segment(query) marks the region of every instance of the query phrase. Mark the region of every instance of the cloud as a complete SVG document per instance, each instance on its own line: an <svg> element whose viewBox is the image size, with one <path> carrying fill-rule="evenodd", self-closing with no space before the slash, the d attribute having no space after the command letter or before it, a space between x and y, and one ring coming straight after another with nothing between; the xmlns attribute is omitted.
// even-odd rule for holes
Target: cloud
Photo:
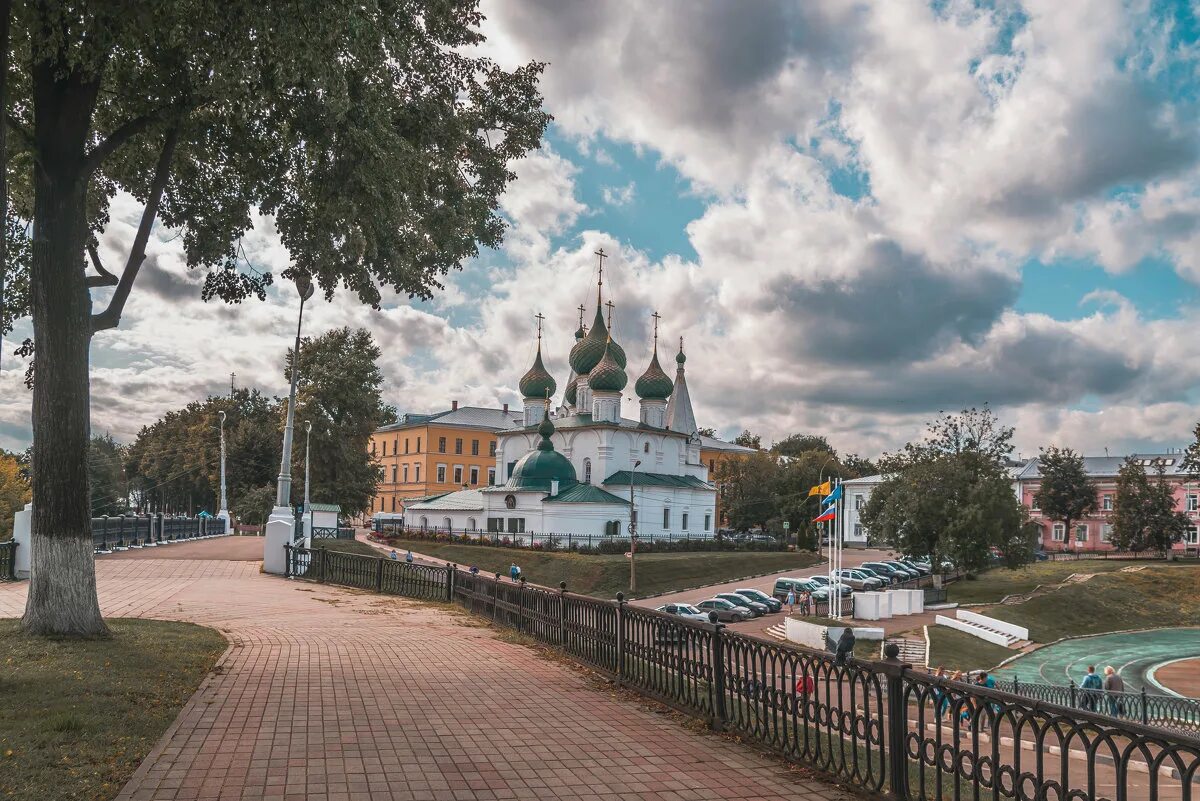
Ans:
<svg viewBox="0 0 1200 801"><path fill-rule="evenodd" d="M602 187L601 192L604 203L611 206L622 206L627 205L633 201L635 193L635 183L631 181L623 187L606 186Z"/></svg>

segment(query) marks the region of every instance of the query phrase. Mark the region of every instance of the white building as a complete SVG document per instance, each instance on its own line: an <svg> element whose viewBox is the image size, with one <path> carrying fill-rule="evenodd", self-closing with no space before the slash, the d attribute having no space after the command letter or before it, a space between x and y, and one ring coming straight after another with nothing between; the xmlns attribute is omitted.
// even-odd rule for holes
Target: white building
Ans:
<svg viewBox="0 0 1200 801"><path fill-rule="evenodd" d="M625 353L609 334L598 289L595 319L590 331L579 325L570 354L571 372L559 407L551 414L550 401L557 384L543 366L540 330L535 363L519 382L525 410L520 427L497 431L497 486L454 492L405 505L405 525L465 532L483 531L525 534L624 535L628 528L632 498L640 538L712 537L715 525L716 490L708 481L708 468L700 458L701 444L684 375L685 358L681 339L674 382L658 364L656 330L652 360L634 386L641 407L638 421L620 417L622 393L628 382Z"/></svg>

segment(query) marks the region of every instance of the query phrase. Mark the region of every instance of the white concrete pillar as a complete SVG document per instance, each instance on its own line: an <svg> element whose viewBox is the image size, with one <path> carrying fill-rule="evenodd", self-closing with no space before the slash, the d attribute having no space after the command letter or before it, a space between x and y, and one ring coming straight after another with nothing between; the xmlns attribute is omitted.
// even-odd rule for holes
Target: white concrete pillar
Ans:
<svg viewBox="0 0 1200 801"><path fill-rule="evenodd" d="M17 579L27 579L30 575L31 556L32 502L25 504L23 509L15 512L14 519L13 539L17 544L15 559L15 571Z"/></svg>
<svg viewBox="0 0 1200 801"><path fill-rule="evenodd" d="M295 519L291 508L287 506L278 506L273 509L266 526L266 534L264 548L263 568L265 572L283 575L286 571L286 555L284 547L293 541L295 528Z"/></svg>

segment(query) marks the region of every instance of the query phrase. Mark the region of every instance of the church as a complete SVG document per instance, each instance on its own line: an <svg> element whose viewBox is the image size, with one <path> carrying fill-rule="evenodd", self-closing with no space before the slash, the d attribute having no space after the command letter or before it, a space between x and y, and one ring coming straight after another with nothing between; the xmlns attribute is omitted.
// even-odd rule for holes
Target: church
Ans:
<svg viewBox="0 0 1200 801"><path fill-rule="evenodd" d="M685 378L685 356L681 337L673 381L663 370L658 359L657 313L651 362L633 385L641 407L638 421L621 417L622 395L628 384L625 353L611 335L612 303L607 304L609 319L605 322L601 272L597 290L595 316L590 330L580 322L569 357L571 371L557 409L550 408L558 386L543 364L540 319L535 360L518 382L524 410L520 425L496 432L496 485L421 499L404 505L405 527L467 533L484 532L538 536L564 535L627 536L632 516L640 539L713 537L717 490L708 480L709 469L700 458L701 443Z"/></svg>

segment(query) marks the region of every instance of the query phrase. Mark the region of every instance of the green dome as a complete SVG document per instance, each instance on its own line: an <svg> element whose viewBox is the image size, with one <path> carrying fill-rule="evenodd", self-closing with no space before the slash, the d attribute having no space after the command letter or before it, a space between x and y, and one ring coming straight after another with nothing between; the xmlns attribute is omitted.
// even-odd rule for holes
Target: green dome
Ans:
<svg viewBox="0 0 1200 801"><path fill-rule="evenodd" d="M682 349L682 341L681 343L680 350L675 359L678 365L682 365L686 362L686 357Z"/></svg>
<svg viewBox="0 0 1200 801"><path fill-rule="evenodd" d="M635 391L638 396L643 399L666 400L670 395L673 389L673 383L661 368L655 350L650 364L646 371L635 383Z"/></svg>
<svg viewBox="0 0 1200 801"><path fill-rule="evenodd" d="M590 388L594 391L613 391L620 392L626 386L628 378L622 365L616 360L613 347L614 343L609 342L601 359L590 372L588 381Z"/></svg>
<svg viewBox="0 0 1200 801"><path fill-rule="evenodd" d="M579 340L571 350L569 358L570 365L578 375L585 375L591 372L604 356L606 348L610 348L614 359L621 368L626 367L626 357L624 352L616 342L612 342L598 305L593 325L583 338Z"/></svg>
<svg viewBox="0 0 1200 801"><path fill-rule="evenodd" d="M568 384L564 394L564 400L567 405L571 406L575 406L577 402L577 386L574 380Z"/></svg>
<svg viewBox="0 0 1200 801"><path fill-rule="evenodd" d="M575 469L566 457L554 450L550 437L555 431L547 413L537 430L542 438L536 449L528 453L517 462L506 486L518 489L549 491L551 481L558 481L561 488L577 482Z"/></svg>
<svg viewBox="0 0 1200 801"><path fill-rule="evenodd" d="M556 382L543 365L539 344L534 364L531 368L519 381L519 390L524 398L544 398L554 394L556 389Z"/></svg>

